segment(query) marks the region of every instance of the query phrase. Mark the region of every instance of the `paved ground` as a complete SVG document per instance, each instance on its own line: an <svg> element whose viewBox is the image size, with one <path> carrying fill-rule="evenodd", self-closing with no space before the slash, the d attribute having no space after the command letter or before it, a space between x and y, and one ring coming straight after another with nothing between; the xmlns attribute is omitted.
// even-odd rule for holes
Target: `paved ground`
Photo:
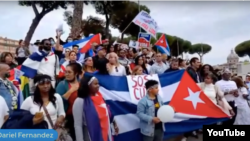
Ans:
<svg viewBox="0 0 250 141"><path fill-rule="evenodd" d="M188 138L187 141L203 141L203 136L204 135L200 134L198 139L191 137ZM182 141L180 139L172 138L174 139L164 140L167 141Z"/></svg>

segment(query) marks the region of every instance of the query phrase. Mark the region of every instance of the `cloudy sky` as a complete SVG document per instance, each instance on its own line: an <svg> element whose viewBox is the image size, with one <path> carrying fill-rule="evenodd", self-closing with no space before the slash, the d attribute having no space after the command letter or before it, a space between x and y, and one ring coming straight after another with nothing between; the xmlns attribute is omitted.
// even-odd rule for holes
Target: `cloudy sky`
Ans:
<svg viewBox="0 0 250 141"><path fill-rule="evenodd" d="M190 41L193 43L206 43L212 46L212 51L204 56L204 62L214 65L224 63L226 62L226 57L234 47L242 41L249 40L250 36L250 2L141 2L141 4L147 5L151 11L150 15L157 21L160 31L168 34L177 36ZM19 39L24 38L34 17L34 13L31 7L22 7L17 4L17 2L0 2L0 12L1 14L0 19L1 23L0 30L0 36L15 39ZM48 14L42 19L33 36L32 40L33 42L37 39L47 38L55 35L55 30L62 22L66 32L63 37L65 38L69 32L69 28L64 21L63 15L64 9L59 9ZM104 16L96 14L92 6L84 6L83 19L90 15L104 18ZM119 36L119 31L115 29L111 29L114 36ZM248 56L240 59L243 60L248 59ZM190 57L198 55L187 55ZM70 7L69 10L73 10Z"/></svg>

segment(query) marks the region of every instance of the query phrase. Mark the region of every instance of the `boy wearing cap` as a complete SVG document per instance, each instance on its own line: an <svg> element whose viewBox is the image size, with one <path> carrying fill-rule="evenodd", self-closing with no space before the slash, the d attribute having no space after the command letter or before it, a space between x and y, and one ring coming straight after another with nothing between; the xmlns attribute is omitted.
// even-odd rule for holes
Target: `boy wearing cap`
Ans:
<svg viewBox="0 0 250 141"><path fill-rule="evenodd" d="M146 89L147 91L147 95L142 98L139 102L137 106L137 113L136 113L140 120L140 126L141 132L143 136L143 141L163 141L163 136L165 129L164 125L157 116L158 109L163 105L163 102L161 98L158 94L159 90L158 89L158 82L154 80L148 80L145 84Z"/></svg>

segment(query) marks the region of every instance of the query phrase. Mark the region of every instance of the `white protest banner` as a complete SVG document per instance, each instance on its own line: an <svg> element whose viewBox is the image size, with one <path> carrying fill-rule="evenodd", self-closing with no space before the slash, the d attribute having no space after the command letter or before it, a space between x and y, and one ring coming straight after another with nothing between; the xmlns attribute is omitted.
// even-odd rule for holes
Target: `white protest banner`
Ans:
<svg viewBox="0 0 250 141"><path fill-rule="evenodd" d="M129 44L129 48L130 47L137 49L138 49L139 45L139 42L138 41L130 40Z"/></svg>
<svg viewBox="0 0 250 141"><path fill-rule="evenodd" d="M149 80L157 80L155 81L159 82L159 93L162 97L163 96L162 89L161 91L161 86L158 75L157 74L154 74L150 75L138 75L134 76L130 75L125 77L127 77L127 81L130 95L132 103L137 104L141 98L145 96L147 93L146 89L145 88L145 83Z"/></svg>
<svg viewBox="0 0 250 141"><path fill-rule="evenodd" d="M64 33L63 26L63 24L61 24L57 27L56 32L58 32L62 34Z"/></svg>
<svg viewBox="0 0 250 141"><path fill-rule="evenodd" d="M147 33L151 34L154 38L156 38L156 34L158 29L158 26L154 19L145 11L141 11L133 20L133 24L134 23L144 29Z"/></svg>
<svg viewBox="0 0 250 141"><path fill-rule="evenodd" d="M20 77L24 75L24 72L21 71L15 68L14 69L14 79L16 80L20 79Z"/></svg>

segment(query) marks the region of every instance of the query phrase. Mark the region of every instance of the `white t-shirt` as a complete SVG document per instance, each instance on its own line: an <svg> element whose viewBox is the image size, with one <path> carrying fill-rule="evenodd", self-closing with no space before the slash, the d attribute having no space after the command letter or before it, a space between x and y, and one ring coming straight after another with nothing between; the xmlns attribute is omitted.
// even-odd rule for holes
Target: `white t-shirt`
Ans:
<svg viewBox="0 0 250 141"><path fill-rule="evenodd" d="M9 108L8 107L3 97L1 95L0 98L0 126L1 128L4 122L4 118L7 114L8 115Z"/></svg>
<svg viewBox="0 0 250 141"><path fill-rule="evenodd" d="M63 102L61 96L59 94L55 94L56 99L55 104L56 102L56 108L51 101L46 107L49 114L54 125L58 117L62 115L65 116L65 114ZM46 116L45 112L44 112L43 108L40 108L40 105L36 104L33 100L33 96L29 96L28 99L27 97L23 103L22 102L21 109L23 109L31 112L31 114L35 115L35 113L39 112L43 112L45 121L48 123L49 129L53 129L52 128L49 121Z"/></svg>
<svg viewBox="0 0 250 141"><path fill-rule="evenodd" d="M227 80L229 81L221 80L219 81L217 81L215 85L220 88L222 92L228 92L232 90L236 90L238 89L236 83L233 81ZM232 94L227 94L226 96L225 94L225 99L228 101L233 101L237 98Z"/></svg>
<svg viewBox="0 0 250 141"><path fill-rule="evenodd" d="M125 76L126 74L126 70L124 66L120 65L117 67L112 67L112 69L109 73L109 75L116 76Z"/></svg>
<svg viewBox="0 0 250 141"><path fill-rule="evenodd" d="M205 86L204 84L204 88L203 91L207 97L211 100L216 104L217 104L216 95L217 97L215 88L214 84L206 84ZM197 84L201 89L201 83L197 83Z"/></svg>
<svg viewBox="0 0 250 141"><path fill-rule="evenodd" d="M239 88L238 91L239 96L237 98L236 96L235 103L236 104L238 108L243 108L243 109L247 107L249 107L248 104L247 100L243 97L243 94L248 94L248 92L246 88L245 87Z"/></svg>
<svg viewBox="0 0 250 141"><path fill-rule="evenodd" d="M55 62L56 64L56 73L58 76L60 69L59 60L58 56L56 56L57 58L57 64L56 61L55 54L51 52L51 53L42 60L40 65L38 69L38 74L45 74L49 75L52 79L53 81L55 78Z"/></svg>

